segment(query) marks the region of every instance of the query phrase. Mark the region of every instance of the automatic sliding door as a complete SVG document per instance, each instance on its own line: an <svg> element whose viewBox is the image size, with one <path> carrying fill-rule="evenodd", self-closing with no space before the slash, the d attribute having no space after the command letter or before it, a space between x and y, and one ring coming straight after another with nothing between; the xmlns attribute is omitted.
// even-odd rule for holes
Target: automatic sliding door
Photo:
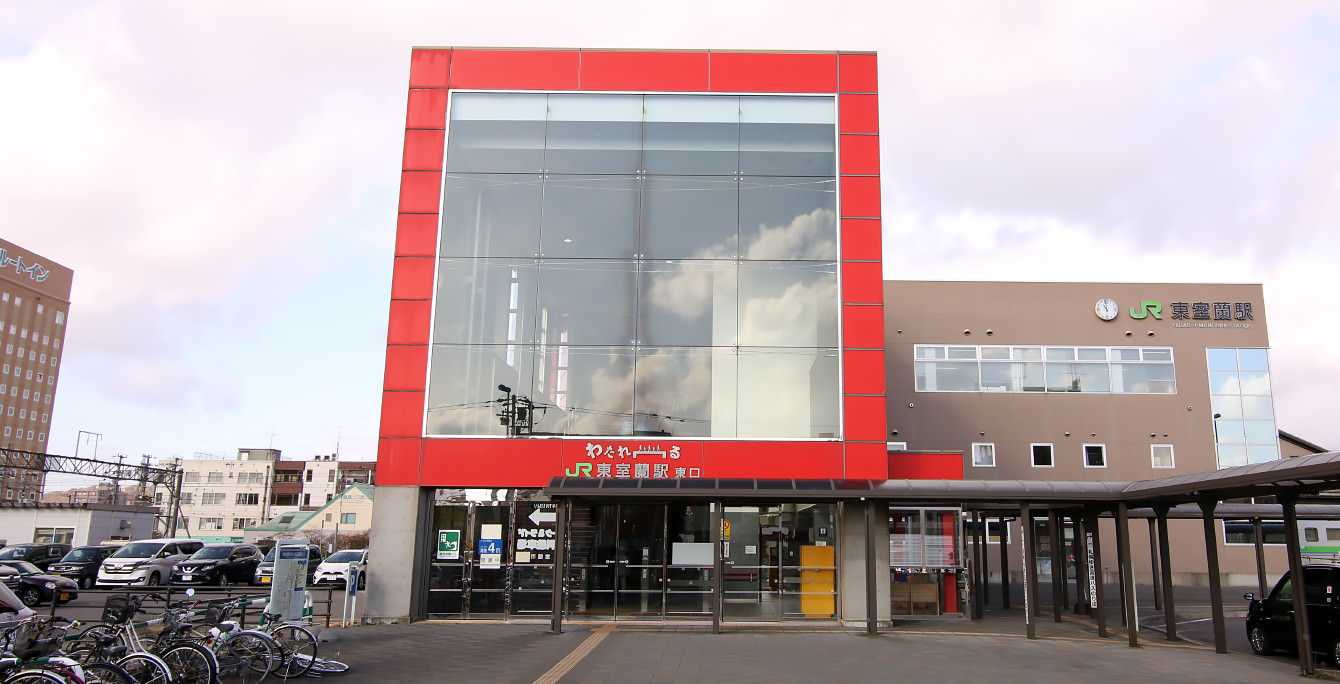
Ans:
<svg viewBox="0 0 1340 684"><path fill-rule="evenodd" d="M616 617L622 619L661 618L664 606L663 587L665 554L664 550L665 530L665 504L624 504L620 508L616 595Z"/></svg>

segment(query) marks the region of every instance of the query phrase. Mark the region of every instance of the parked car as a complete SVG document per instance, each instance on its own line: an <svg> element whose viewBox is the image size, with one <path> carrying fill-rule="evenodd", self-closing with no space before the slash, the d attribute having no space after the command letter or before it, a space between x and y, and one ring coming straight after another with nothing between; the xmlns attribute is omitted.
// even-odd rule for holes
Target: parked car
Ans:
<svg viewBox="0 0 1340 684"><path fill-rule="evenodd" d="M1312 651L1323 653L1335 663L1340 664L1340 566L1324 565L1308 565L1303 567L1304 587L1304 604L1308 615ZM1290 575L1287 571L1266 597L1257 598L1250 592L1243 596L1249 603L1245 625L1250 646L1256 655L1267 655L1280 648L1297 651L1293 599L1294 593Z"/></svg>
<svg viewBox="0 0 1340 684"><path fill-rule="evenodd" d="M56 543L21 543L7 546L0 550L0 560L7 560L26 561L33 564L44 572L53 564L65 556L71 549L70 544Z"/></svg>
<svg viewBox="0 0 1340 684"><path fill-rule="evenodd" d="M25 605L32 607L44 602L54 601L58 605L75 600L78 595L78 587L74 580L42 572L38 567L28 561L0 560L0 580L14 592Z"/></svg>
<svg viewBox="0 0 1340 684"><path fill-rule="evenodd" d="M61 576L74 580L81 589L91 589L96 583L98 570L104 560L118 549L120 545L111 545L103 544L76 547L72 549L63 557L48 568L48 573Z"/></svg>
<svg viewBox="0 0 1340 684"><path fill-rule="evenodd" d="M252 582L256 568L262 560L262 555L258 547L250 544L216 543L207 544L188 558L176 564L172 570L171 579L174 584L208 584L212 585L247 584Z"/></svg>
<svg viewBox="0 0 1340 684"><path fill-rule="evenodd" d="M331 584L342 587L346 585L347 571L352 566L358 568L360 573L357 584L359 589L366 588L366 573L367 549L347 549L336 552L317 565L312 584L318 586L325 584Z"/></svg>
<svg viewBox="0 0 1340 684"><path fill-rule="evenodd" d="M278 547L278 545L270 549L255 570L254 581L258 584L271 584L273 577L274 563ZM317 568L323 559L319 545L308 545L307 584L312 585Z"/></svg>
<svg viewBox="0 0 1340 684"><path fill-rule="evenodd" d="M100 567L97 578L98 586L124 586L138 584L149 586L162 584L170 579L173 566L184 560L204 546L204 542L197 539L170 538L144 540L128 542L104 561Z"/></svg>

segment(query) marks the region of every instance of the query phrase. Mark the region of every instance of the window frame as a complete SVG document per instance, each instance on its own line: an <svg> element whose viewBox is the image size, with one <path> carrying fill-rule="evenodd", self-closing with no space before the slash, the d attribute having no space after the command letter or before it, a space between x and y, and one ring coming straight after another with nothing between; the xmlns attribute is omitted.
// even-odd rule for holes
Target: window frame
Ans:
<svg viewBox="0 0 1340 684"><path fill-rule="evenodd" d="M1056 464L1054 443L1030 443L1029 453L1031 467L1036 468L1055 468ZM1044 465L1040 465L1037 461L1037 455L1035 450L1039 447L1046 447L1048 451L1048 456L1049 462Z"/></svg>
<svg viewBox="0 0 1340 684"><path fill-rule="evenodd" d="M974 442L971 446L971 466L974 467L992 468L996 467L996 446L994 442ZM990 458L990 463L978 463L978 447L988 447Z"/></svg>
<svg viewBox="0 0 1340 684"><path fill-rule="evenodd" d="M1151 463L1151 467L1155 469L1175 469L1175 452L1174 445L1163 443L1150 444ZM1161 448L1167 448L1168 465L1160 465L1158 459L1156 451Z"/></svg>
<svg viewBox="0 0 1340 684"><path fill-rule="evenodd" d="M1104 469L1108 467L1108 461L1106 449L1106 445L1102 443L1086 443L1082 445L1082 452L1083 464L1085 468L1098 469ZM1089 449L1092 447L1098 448L1102 457L1102 461L1101 465L1091 465L1089 461Z"/></svg>

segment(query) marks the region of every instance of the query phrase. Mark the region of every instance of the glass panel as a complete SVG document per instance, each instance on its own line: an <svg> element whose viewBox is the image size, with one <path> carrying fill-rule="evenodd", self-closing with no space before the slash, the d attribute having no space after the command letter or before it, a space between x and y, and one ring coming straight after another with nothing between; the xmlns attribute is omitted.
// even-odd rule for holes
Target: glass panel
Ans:
<svg viewBox="0 0 1340 684"><path fill-rule="evenodd" d="M1107 350L1104 348L1096 348L1082 347L1078 349L1078 360L1103 361L1107 360Z"/></svg>
<svg viewBox="0 0 1340 684"><path fill-rule="evenodd" d="M924 558L922 543L920 510L902 510L890 509L890 563L892 567L922 567Z"/></svg>
<svg viewBox="0 0 1340 684"><path fill-rule="evenodd" d="M972 360L977 358L977 351L976 347L948 347L948 357L951 359L963 359Z"/></svg>
<svg viewBox="0 0 1340 684"><path fill-rule="evenodd" d="M538 174L448 174L445 180L441 236L440 257L489 257L496 256L533 257L538 253L541 201L541 186Z"/></svg>
<svg viewBox="0 0 1340 684"><path fill-rule="evenodd" d="M1215 429L1216 442L1220 444L1243 444L1245 439L1245 430L1243 421L1237 420L1230 420L1222 418L1214 421Z"/></svg>
<svg viewBox="0 0 1340 684"><path fill-rule="evenodd" d="M741 98L740 163L744 174L824 175L831 176L836 174L834 107L832 98L747 96Z"/></svg>
<svg viewBox="0 0 1340 684"><path fill-rule="evenodd" d="M916 362L916 391L977 391L979 370L977 362Z"/></svg>
<svg viewBox="0 0 1340 684"><path fill-rule="evenodd" d="M1222 444L1218 446L1218 467L1223 468L1242 465L1246 465L1248 461L1246 447L1239 445L1226 445Z"/></svg>
<svg viewBox="0 0 1340 684"><path fill-rule="evenodd" d="M508 386L519 396L530 396L532 392L532 371L535 360L535 349L521 345L464 346L457 345L435 345L432 349L427 404L426 435L507 435L507 428L501 424L497 415L501 406L494 401L504 395L497 389L500 384Z"/></svg>
<svg viewBox="0 0 1340 684"><path fill-rule="evenodd" d="M1264 420L1274 420L1273 405L1271 397L1267 396L1245 396L1241 398L1242 406L1242 417L1249 419ZM1234 417L1226 414L1225 417ZM1212 399L1217 399L1217 397L1212 397Z"/></svg>
<svg viewBox="0 0 1340 684"><path fill-rule="evenodd" d="M1140 349L1136 348L1117 348L1112 350L1113 354L1111 359L1116 360L1124 360L1139 361L1141 358Z"/></svg>
<svg viewBox="0 0 1340 684"><path fill-rule="evenodd" d="M451 101L451 111L446 160L446 171L483 172L539 172L543 169L545 137L546 96L542 94L492 93L453 93Z"/></svg>
<svg viewBox="0 0 1340 684"><path fill-rule="evenodd" d="M648 173L709 175L732 174L738 170L739 114L739 97L731 96L649 95L645 98L644 148L643 167Z"/></svg>
<svg viewBox="0 0 1340 684"><path fill-rule="evenodd" d="M740 212L739 221L742 258L753 260L803 259L810 260L836 260L836 184L832 177L780 177L752 176L742 179L740 187Z"/></svg>
<svg viewBox="0 0 1340 684"><path fill-rule="evenodd" d="M739 214L738 180L729 176L648 176L645 181L643 200L643 220L640 251L649 259L736 259L739 254L738 224Z"/></svg>
<svg viewBox="0 0 1340 684"><path fill-rule="evenodd" d="M1279 459L1280 455L1277 445L1251 445L1246 448L1248 462L1253 464L1267 462Z"/></svg>
<svg viewBox="0 0 1340 684"><path fill-rule="evenodd" d="M618 505L573 505L571 512L572 529L589 529L589 541L583 543L573 542L569 558L567 609L572 615L595 616L611 616L614 612L619 553L618 534Z"/></svg>
<svg viewBox="0 0 1340 684"><path fill-rule="evenodd" d="M809 347L836 346L838 342L838 293L836 269L833 263L744 262L739 267L739 343L743 345Z"/></svg>
<svg viewBox="0 0 1340 684"><path fill-rule="evenodd" d="M1238 369L1237 350L1233 349L1217 348L1206 348L1208 369L1212 371L1235 371Z"/></svg>
<svg viewBox="0 0 1340 684"><path fill-rule="evenodd" d="M1254 372L1242 371L1240 375L1242 394L1247 395L1270 395L1271 391L1270 385L1269 374L1264 372Z"/></svg>
<svg viewBox="0 0 1340 684"><path fill-rule="evenodd" d="M549 345L538 362L536 389L533 398L536 408L534 434L575 435L632 435L634 430L633 411L633 377L634 361L632 348L618 347L571 347L564 345Z"/></svg>
<svg viewBox="0 0 1340 684"><path fill-rule="evenodd" d="M1067 347L1048 347L1046 350L1046 360L1051 361L1055 361L1074 360L1075 356L1075 349Z"/></svg>
<svg viewBox="0 0 1340 684"><path fill-rule="evenodd" d="M1238 357L1241 370L1265 371L1269 371L1268 356L1268 350L1264 349L1238 349Z"/></svg>
<svg viewBox="0 0 1340 684"><path fill-rule="evenodd" d="M1244 422L1246 438L1246 442L1250 444L1264 444L1268 445L1277 443L1278 433L1273 420L1249 420Z"/></svg>
<svg viewBox="0 0 1340 684"><path fill-rule="evenodd" d="M669 565L666 571L666 613L691 614L711 614L712 566L712 543L710 529L711 512L706 504L673 504L669 506L668 527L668 543L670 547ZM706 558L693 552L702 548L705 544L707 549Z"/></svg>
<svg viewBox="0 0 1340 684"><path fill-rule="evenodd" d="M738 419L738 438L840 438L839 407L839 365L837 349L783 349L741 348L739 354L738 380L739 398L736 408Z"/></svg>
<svg viewBox="0 0 1340 684"><path fill-rule="evenodd" d="M1047 383L1047 392L1105 392L1109 390L1108 368L1107 364L1078 364L1050 363L1046 365Z"/></svg>
<svg viewBox="0 0 1340 684"><path fill-rule="evenodd" d="M541 253L547 258L632 258L635 251L636 232L639 198L639 183L634 176L597 176L565 177L551 176L544 186L543 211L543 228L541 234Z"/></svg>
<svg viewBox="0 0 1340 684"><path fill-rule="evenodd" d="M946 352L944 346L917 346L915 349L915 358L920 359L941 359L946 358Z"/></svg>
<svg viewBox="0 0 1340 684"><path fill-rule="evenodd" d="M1112 383L1113 391L1127 393L1162 393L1169 394L1177 392L1173 366L1169 364L1133 363L1118 363L1110 366L1113 374Z"/></svg>
<svg viewBox="0 0 1340 684"><path fill-rule="evenodd" d="M1006 360L1010 359L1010 347L982 347L980 351L980 358L986 360L986 359L997 360Z"/></svg>
<svg viewBox="0 0 1340 684"><path fill-rule="evenodd" d="M553 94L549 96L549 121L546 140L545 169L551 173L596 173L629 174L638 172L641 166L642 124L642 97L635 95L607 95L584 93L580 94Z"/></svg>
<svg viewBox="0 0 1340 684"><path fill-rule="evenodd" d="M959 515L958 510L926 510L925 515L926 530L925 535L925 567L948 567L957 565L957 522Z"/></svg>
<svg viewBox="0 0 1340 684"><path fill-rule="evenodd" d="M1239 419L1243 417L1242 408L1242 401L1240 397L1236 395L1211 395L1211 405L1212 415L1217 413L1219 417L1225 419Z"/></svg>
<svg viewBox="0 0 1340 684"><path fill-rule="evenodd" d="M1209 377L1211 394L1240 394L1241 387L1239 383L1237 372L1210 372Z"/></svg>
<svg viewBox="0 0 1340 684"><path fill-rule="evenodd" d="M538 266L534 259L481 259L445 258L439 260L433 340L437 344L454 343L496 344L532 340L537 336L534 326L535 299L539 284Z"/></svg>
<svg viewBox="0 0 1340 684"><path fill-rule="evenodd" d="M1143 358L1147 361L1172 361L1171 349L1165 348L1156 348L1154 349L1143 349Z"/></svg>
<svg viewBox="0 0 1340 684"><path fill-rule="evenodd" d="M733 262L705 261L649 261L642 264L643 274L640 283L637 336L642 344L686 346L727 346L736 343L736 321L737 268Z"/></svg>
<svg viewBox="0 0 1340 684"><path fill-rule="evenodd" d="M638 350L635 381L636 394L634 434L657 435L676 437L710 437L733 436L734 420L730 419L718 424L713 421L719 415L715 402L735 403L735 353L730 349L642 347ZM723 363L725 368L716 368L715 361ZM733 419L733 409L724 414Z"/></svg>
<svg viewBox="0 0 1340 684"><path fill-rule="evenodd" d="M1031 445L1033 465L1040 467L1050 467L1054 465L1053 456L1053 449L1052 445L1046 444Z"/></svg>
<svg viewBox="0 0 1340 684"><path fill-rule="evenodd" d="M570 260L546 260L543 264L538 288L539 302L537 325L544 341L550 345L559 344L573 345L592 344L597 345L630 344L635 338L634 325L635 315L636 270L633 262L619 261Z"/></svg>
<svg viewBox="0 0 1340 684"><path fill-rule="evenodd" d="M1010 363L992 363L982 362L981 367L981 391L988 392L1015 392L1022 391L1019 374L1024 364Z"/></svg>
<svg viewBox="0 0 1340 684"><path fill-rule="evenodd" d="M1013 347L1013 354L1015 359L1026 360L1042 360L1042 349L1039 347Z"/></svg>

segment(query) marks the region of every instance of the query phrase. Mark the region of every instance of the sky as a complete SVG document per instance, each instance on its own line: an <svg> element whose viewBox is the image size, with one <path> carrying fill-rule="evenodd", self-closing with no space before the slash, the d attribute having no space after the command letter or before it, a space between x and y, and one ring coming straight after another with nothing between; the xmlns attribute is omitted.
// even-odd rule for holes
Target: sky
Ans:
<svg viewBox="0 0 1340 684"><path fill-rule="evenodd" d="M674 3L439 0L431 2L36 2L0 0L0 236L75 270L74 287L48 452L102 458L228 456L243 447L274 447L291 459L334 453L351 460L375 460L410 48L417 45L878 51L885 272L888 279L1260 283L1265 290L1278 427L1324 446L1340 449L1340 427L1330 403L1340 379L1334 257L1340 244L1340 6L1333 2L1216 0L1098 2L849 0L841 3L682 0Z"/></svg>

